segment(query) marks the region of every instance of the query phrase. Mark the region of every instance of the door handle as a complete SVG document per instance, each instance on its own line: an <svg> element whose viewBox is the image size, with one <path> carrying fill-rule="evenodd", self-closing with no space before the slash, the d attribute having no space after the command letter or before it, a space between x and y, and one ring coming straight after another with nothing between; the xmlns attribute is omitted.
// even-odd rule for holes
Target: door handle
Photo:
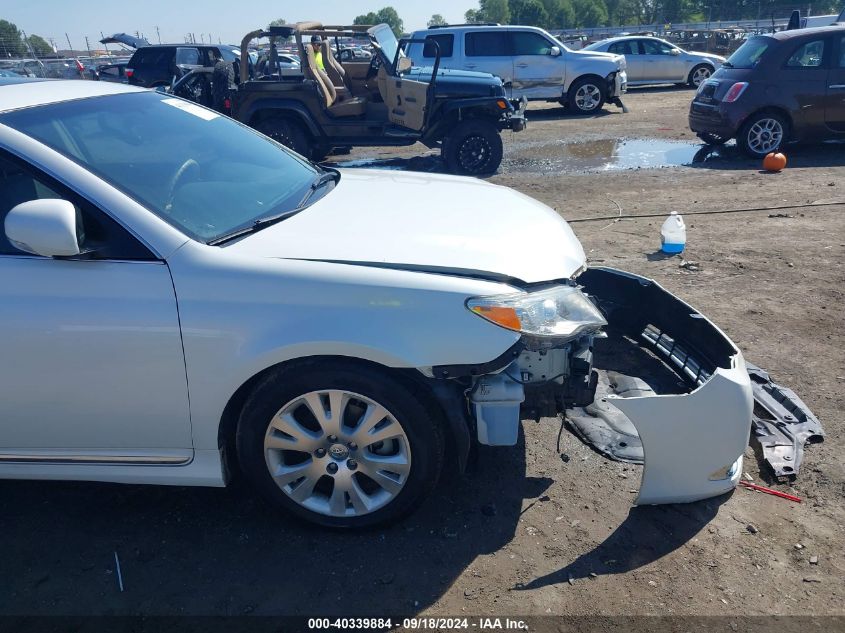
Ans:
<svg viewBox="0 0 845 633"><path fill-rule="evenodd" d="M845 89L845 84L838 84L834 85L830 85L829 88L830 89Z"/></svg>
<svg viewBox="0 0 845 633"><path fill-rule="evenodd" d="M465 64L465 67L468 68L475 68L477 67L476 64Z"/></svg>
<svg viewBox="0 0 845 633"><path fill-rule="evenodd" d="M527 68L528 66L528 64L526 63L521 63L517 64L517 67L522 68Z"/></svg>

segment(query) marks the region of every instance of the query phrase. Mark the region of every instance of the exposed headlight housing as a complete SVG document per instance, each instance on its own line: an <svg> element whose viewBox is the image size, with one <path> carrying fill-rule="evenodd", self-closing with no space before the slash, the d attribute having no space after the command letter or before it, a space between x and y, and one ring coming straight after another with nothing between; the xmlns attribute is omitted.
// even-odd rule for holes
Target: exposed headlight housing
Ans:
<svg viewBox="0 0 845 633"><path fill-rule="evenodd" d="M534 292L470 298L465 304L473 312L499 326L533 336L547 338L574 338L581 335L599 330L607 324L602 314L587 296L574 286L558 286Z"/></svg>

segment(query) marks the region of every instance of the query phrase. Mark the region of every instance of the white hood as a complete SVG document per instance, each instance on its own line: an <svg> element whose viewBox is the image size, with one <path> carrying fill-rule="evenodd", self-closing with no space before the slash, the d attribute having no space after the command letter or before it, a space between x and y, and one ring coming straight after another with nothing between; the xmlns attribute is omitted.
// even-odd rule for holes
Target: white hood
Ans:
<svg viewBox="0 0 845 633"><path fill-rule="evenodd" d="M345 262L445 272L457 274L490 273L498 277L509 277L530 283L569 278L585 264L585 252L568 224L552 209L511 189L493 185L477 179L417 173L365 170L342 170L341 180L332 191L301 213L246 237L225 248L256 256Z"/></svg>

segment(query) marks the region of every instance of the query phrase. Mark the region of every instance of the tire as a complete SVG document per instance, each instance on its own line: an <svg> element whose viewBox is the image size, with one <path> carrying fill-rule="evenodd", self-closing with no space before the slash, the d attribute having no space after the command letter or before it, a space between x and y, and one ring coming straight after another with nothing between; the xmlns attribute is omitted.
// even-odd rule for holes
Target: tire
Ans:
<svg viewBox="0 0 845 633"><path fill-rule="evenodd" d="M248 480L273 504L304 520L332 528L366 528L395 521L409 514L434 489L443 466L444 452L443 432L439 420L432 419L424 406L404 383L383 371L359 363L338 361L332 364L315 362L302 363L294 369L275 372L257 386L244 405L236 433L236 448L240 466ZM320 419L309 411L322 411ZM332 409L343 411L338 415L330 415ZM367 441L373 437L382 438L375 443ZM379 412L366 418L370 410ZM332 418L341 421L333 427Z"/></svg>
<svg viewBox="0 0 845 633"><path fill-rule="evenodd" d="M212 106L214 110L222 113L226 113L225 102L229 95L230 91L235 86L235 74L232 64L221 59L215 64L212 76Z"/></svg>
<svg viewBox="0 0 845 633"><path fill-rule="evenodd" d="M706 64L699 64L692 69L688 75L687 84L690 87L696 89L700 86L700 84L709 79L713 72L713 68Z"/></svg>
<svg viewBox="0 0 845 633"><path fill-rule="evenodd" d="M737 143L742 151L751 158L761 159L771 152L776 152L784 146L788 138L789 132L788 123L781 115L771 112L763 111L753 115L743 124L737 136Z"/></svg>
<svg viewBox="0 0 845 633"><path fill-rule="evenodd" d="M452 129L442 145L441 154L449 173L477 176L495 173L501 163L503 156L503 146L501 137L498 129L492 122L481 119L470 119L459 123Z"/></svg>
<svg viewBox="0 0 845 633"><path fill-rule="evenodd" d="M601 79L589 76L580 78L571 84L568 94L569 111L578 114L593 114L601 110L606 100L606 89Z"/></svg>
<svg viewBox="0 0 845 633"><path fill-rule="evenodd" d="M256 129L262 133L306 158L310 160L312 153L312 149L309 136L302 124L297 121L286 118L271 118L263 121L256 126Z"/></svg>
<svg viewBox="0 0 845 633"><path fill-rule="evenodd" d="M702 140L705 144L715 146L719 146L724 145L728 141L730 137L725 137L710 133L707 132L697 133L698 138Z"/></svg>

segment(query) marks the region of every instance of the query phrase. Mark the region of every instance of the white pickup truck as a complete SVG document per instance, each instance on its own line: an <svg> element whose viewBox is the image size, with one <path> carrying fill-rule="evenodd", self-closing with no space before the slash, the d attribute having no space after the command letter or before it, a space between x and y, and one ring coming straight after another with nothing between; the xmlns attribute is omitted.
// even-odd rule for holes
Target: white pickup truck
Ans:
<svg viewBox="0 0 845 633"><path fill-rule="evenodd" d="M406 55L411 58L415 66L433 65L439 48L441 68L488 72L501 78L511 97L533 100L558 101L575 113L590 114L599 111L607 101L622 107L621 96L627 89L626 59L623 55L592 51L575 51L569 49L543 29L527 26L463 25L432 28L415 32L405 46Z"/></svg>

